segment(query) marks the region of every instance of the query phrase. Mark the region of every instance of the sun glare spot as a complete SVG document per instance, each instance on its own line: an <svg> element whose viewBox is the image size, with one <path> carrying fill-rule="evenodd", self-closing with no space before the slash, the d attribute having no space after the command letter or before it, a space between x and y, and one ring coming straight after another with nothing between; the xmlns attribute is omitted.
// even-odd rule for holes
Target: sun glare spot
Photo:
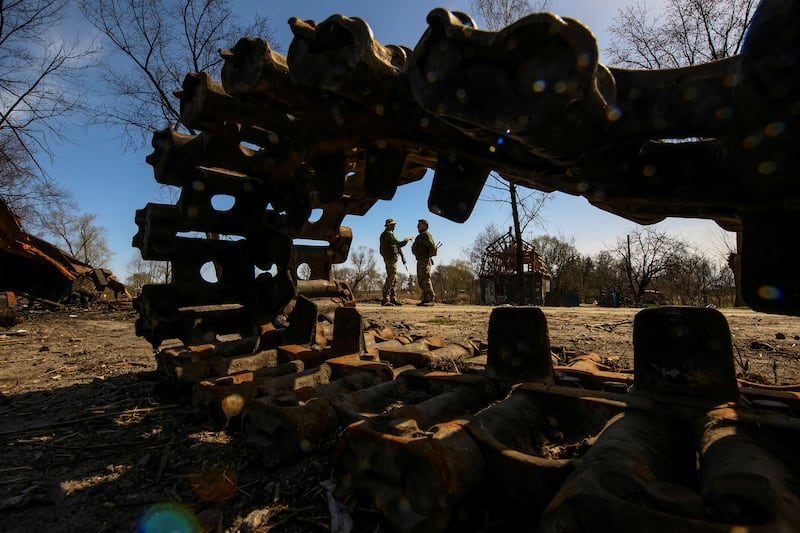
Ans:
<svg viewBox="0 0 800 533"><path fill-rule="evenodd" d="M727 120L733 117L733 111L731 107L727 106L723 106L718 109L715 113L715 117L720 120Z"/></svg>
<svg viewBox="0 0 800 533"><path fill-rule="evenodd" d="M785 123L781 121L777 121L771 123L764 128L764 134L769 137L775 137L780 135L784 132L785 128Z"/></svg>
<svg viewBox="0 0 800 533"><path fill-rule="evenodd" d="M782 290L774 286L766 285L760 287L757 291L758 296L762 299L767 300L779 300L782 296Z"/></svg>
<svg viewBox="0 0 800 533"><path fill-rule="evenodd" d="M137 529L138 533L158 533L168 531L179 531L185 533L200 533L202 529L197 518L191 510L181 504L172 502L156 503L149 509L145 513L139 521Z"/></svg>
<svg viewBox="0 0 800 533"><path fill-rule="evenodd" d="M757 169L759 174L766 175L771 175L777 171L777 164L772 161L766 161L759 163Z"/></svg>
<svg viewBox="0 0 800 533"><path fill-rule="evenodd" d="M694 88L689 88L684 91L682 95L682 99L685 101L691 101L695 100L698 96L698 91Z"/></svg>
<svg viewBox="0 0 800 533"><path fill-rule="evenodd" d="M743 139L742 143L742 147L746 149L752 149L758 147L761 141L761 135L749 135Z"/></svg>

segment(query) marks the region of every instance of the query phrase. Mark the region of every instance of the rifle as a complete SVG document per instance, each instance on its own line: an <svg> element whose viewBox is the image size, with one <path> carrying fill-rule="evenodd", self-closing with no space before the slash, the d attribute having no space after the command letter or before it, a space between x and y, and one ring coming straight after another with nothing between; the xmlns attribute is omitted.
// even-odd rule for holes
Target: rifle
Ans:
<svg viewBox="0 0 800 533"><path fill-rule="evenodd" d="M438 255L438 252L439 248L443 246L443 244L440 240L436 245L435 249L436 251L436 255ZM434 266L434 262L432 256L430 259L430 264Z"/></svg>
<svg viewBox="0 0 800 533"><path fill-rule="evenodd" d="M397 246L397 250L398 254L402 261L402 263L404 266L407 272L408 272L408 270L406 260L402 251L402 248L398 247Z"/></svg>

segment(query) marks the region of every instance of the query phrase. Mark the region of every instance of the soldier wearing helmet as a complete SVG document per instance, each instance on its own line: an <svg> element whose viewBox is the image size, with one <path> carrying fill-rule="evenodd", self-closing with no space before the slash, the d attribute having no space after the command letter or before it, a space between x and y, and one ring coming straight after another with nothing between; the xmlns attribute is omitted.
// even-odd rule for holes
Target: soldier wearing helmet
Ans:
<svg viewBox="0 0 800 533"><path fill-rule="evenodd" d="M396 294L395 287L397 275L397 261L399 256L402 256L401 248L411 241L411 236L403 240L398 240L393 232L397 222L391 218L387 218L385 222L384 229L380 236L380 245L379 250L385 265L386 277L382 293L382 305L387 306L396 306L403 305L396 299Z"/></svg>

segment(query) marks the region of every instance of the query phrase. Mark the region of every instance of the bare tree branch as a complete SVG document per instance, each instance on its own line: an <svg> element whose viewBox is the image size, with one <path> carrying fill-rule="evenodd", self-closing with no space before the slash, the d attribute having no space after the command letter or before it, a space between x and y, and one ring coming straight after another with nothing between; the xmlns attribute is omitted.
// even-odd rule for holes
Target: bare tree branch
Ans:
<svg viewBox="0 0 800 533"><path fill-rule="evenodd" d="M107 241L107 231L105 227L96 224L96 214L74 214L68 209L51 209L42 221L40 226L45 230L45 235L53 237L71 255L83 262L96 267L108 266L113 256Z"/></svg>
<svg viewBox="0 0 800 533"><path fill-rule="evenodd" d="M10 2L0 1L0 196L27 225L35 225L44 207L63 202L69 195L49 177L40 159L43 155L52 159L51 143L64 142L63 129L68 122L87 111L82 86L86 67L91 65L95 51L92 44L86 45L77 40L67 41L57 35L56 31L63 21L67 0L19 0Z"/></svg>
<svg viewBox="0 0 800 533"><path fill-rule="evenodd" d="M487 29L494 30L499 30L512 23L531 12L545 11L550 6L550 0L540 0L533 2L526 0L473 0L471 8L479 20L483 22Z"/></svg>
<svg viewBox="0 0 800 533"><path fill-rule="evenodd" d="M606 51L611 57L611 63L622 66L646 69L675 68L722 59L739 53L747 30L757 7L759 0L667 0L662 11L654 15L644 1L619 11L609 31L612 37L611 44ZM737 294L736 305L744 305L739 284L740 276L738 254L731 251L729 255L729 263L737 284Z"/></svg>
<svg viewBox="0 0 800 533"><path fill-rule="evenodd" d="M108 62L105 66L105 81L116 100L103 110L103 117L111 125L122 126L124 138L136 144L147 141L152 132L170 124L179 129L181 125L178 101L172 94L181 87L186 72L204 72L221 66L222 59L218 52L219 48L231 47L240 37L257 36L270 40L272 35L266 18L257 16L246 27L237 24L231 0L81 0L81 9L85 16L107 39L113 50Z"/></svg>
<svg viewBox="0 0 800 533"><path fill-rule="evenodd" d="M637 302L651 285L654 280L672 269L676 269L681 264L681 260L686 254L687 244L671 237L667 233L646 227L632 232L623 239L618 239L616 248L612 251L622 262L625 274L630 288Z"/></svg>
<svg viewBox="0 0 800 533"><path fill-rule="evenodd" d="M681 67L721 59L739 53L744 36L758 2L754 0L667 0L662 10L656 10L647 2L641 1L620 10L609 28L611 42L606 52L611 58L610 64L633 68L654 69Z"/></svg>

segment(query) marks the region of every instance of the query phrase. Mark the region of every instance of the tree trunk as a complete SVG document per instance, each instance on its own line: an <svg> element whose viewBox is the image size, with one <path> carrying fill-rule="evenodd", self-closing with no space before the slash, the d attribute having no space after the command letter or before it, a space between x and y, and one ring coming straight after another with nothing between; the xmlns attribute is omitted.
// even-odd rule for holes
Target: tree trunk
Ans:
<svg viewBox="0 0 800 533"><path fill-rule="evenodd" d="M740 253L742 237L742 232L736 232L736 253L731 253L729 256L728 263L733 272L735 288L735 301L734 305L737 307L742 307L747 305L744 300L742 292L741 281L741 264Z"/></svg>
<svg viewBox="0 0 800 533"><path fill-rule="evenodd" d="M528 303L527 293L525 289L524 267L523 260L523 249L522 238L517 200L516 187L514 183L509 183L509 189L514 229L516 248L516 269L518 281L518 287L520 298L519 303L524 305Z"/></svg>
<svg viewBox="0 0 800 533"><path fill-rule="evenodd" d="M633 271L631 250L631 246L630 235L627 235L627 255L625 259L625 269L631 291L631 294L634 299L633 304L638 306L639 293L635 282L633 276Z"/></svg>

